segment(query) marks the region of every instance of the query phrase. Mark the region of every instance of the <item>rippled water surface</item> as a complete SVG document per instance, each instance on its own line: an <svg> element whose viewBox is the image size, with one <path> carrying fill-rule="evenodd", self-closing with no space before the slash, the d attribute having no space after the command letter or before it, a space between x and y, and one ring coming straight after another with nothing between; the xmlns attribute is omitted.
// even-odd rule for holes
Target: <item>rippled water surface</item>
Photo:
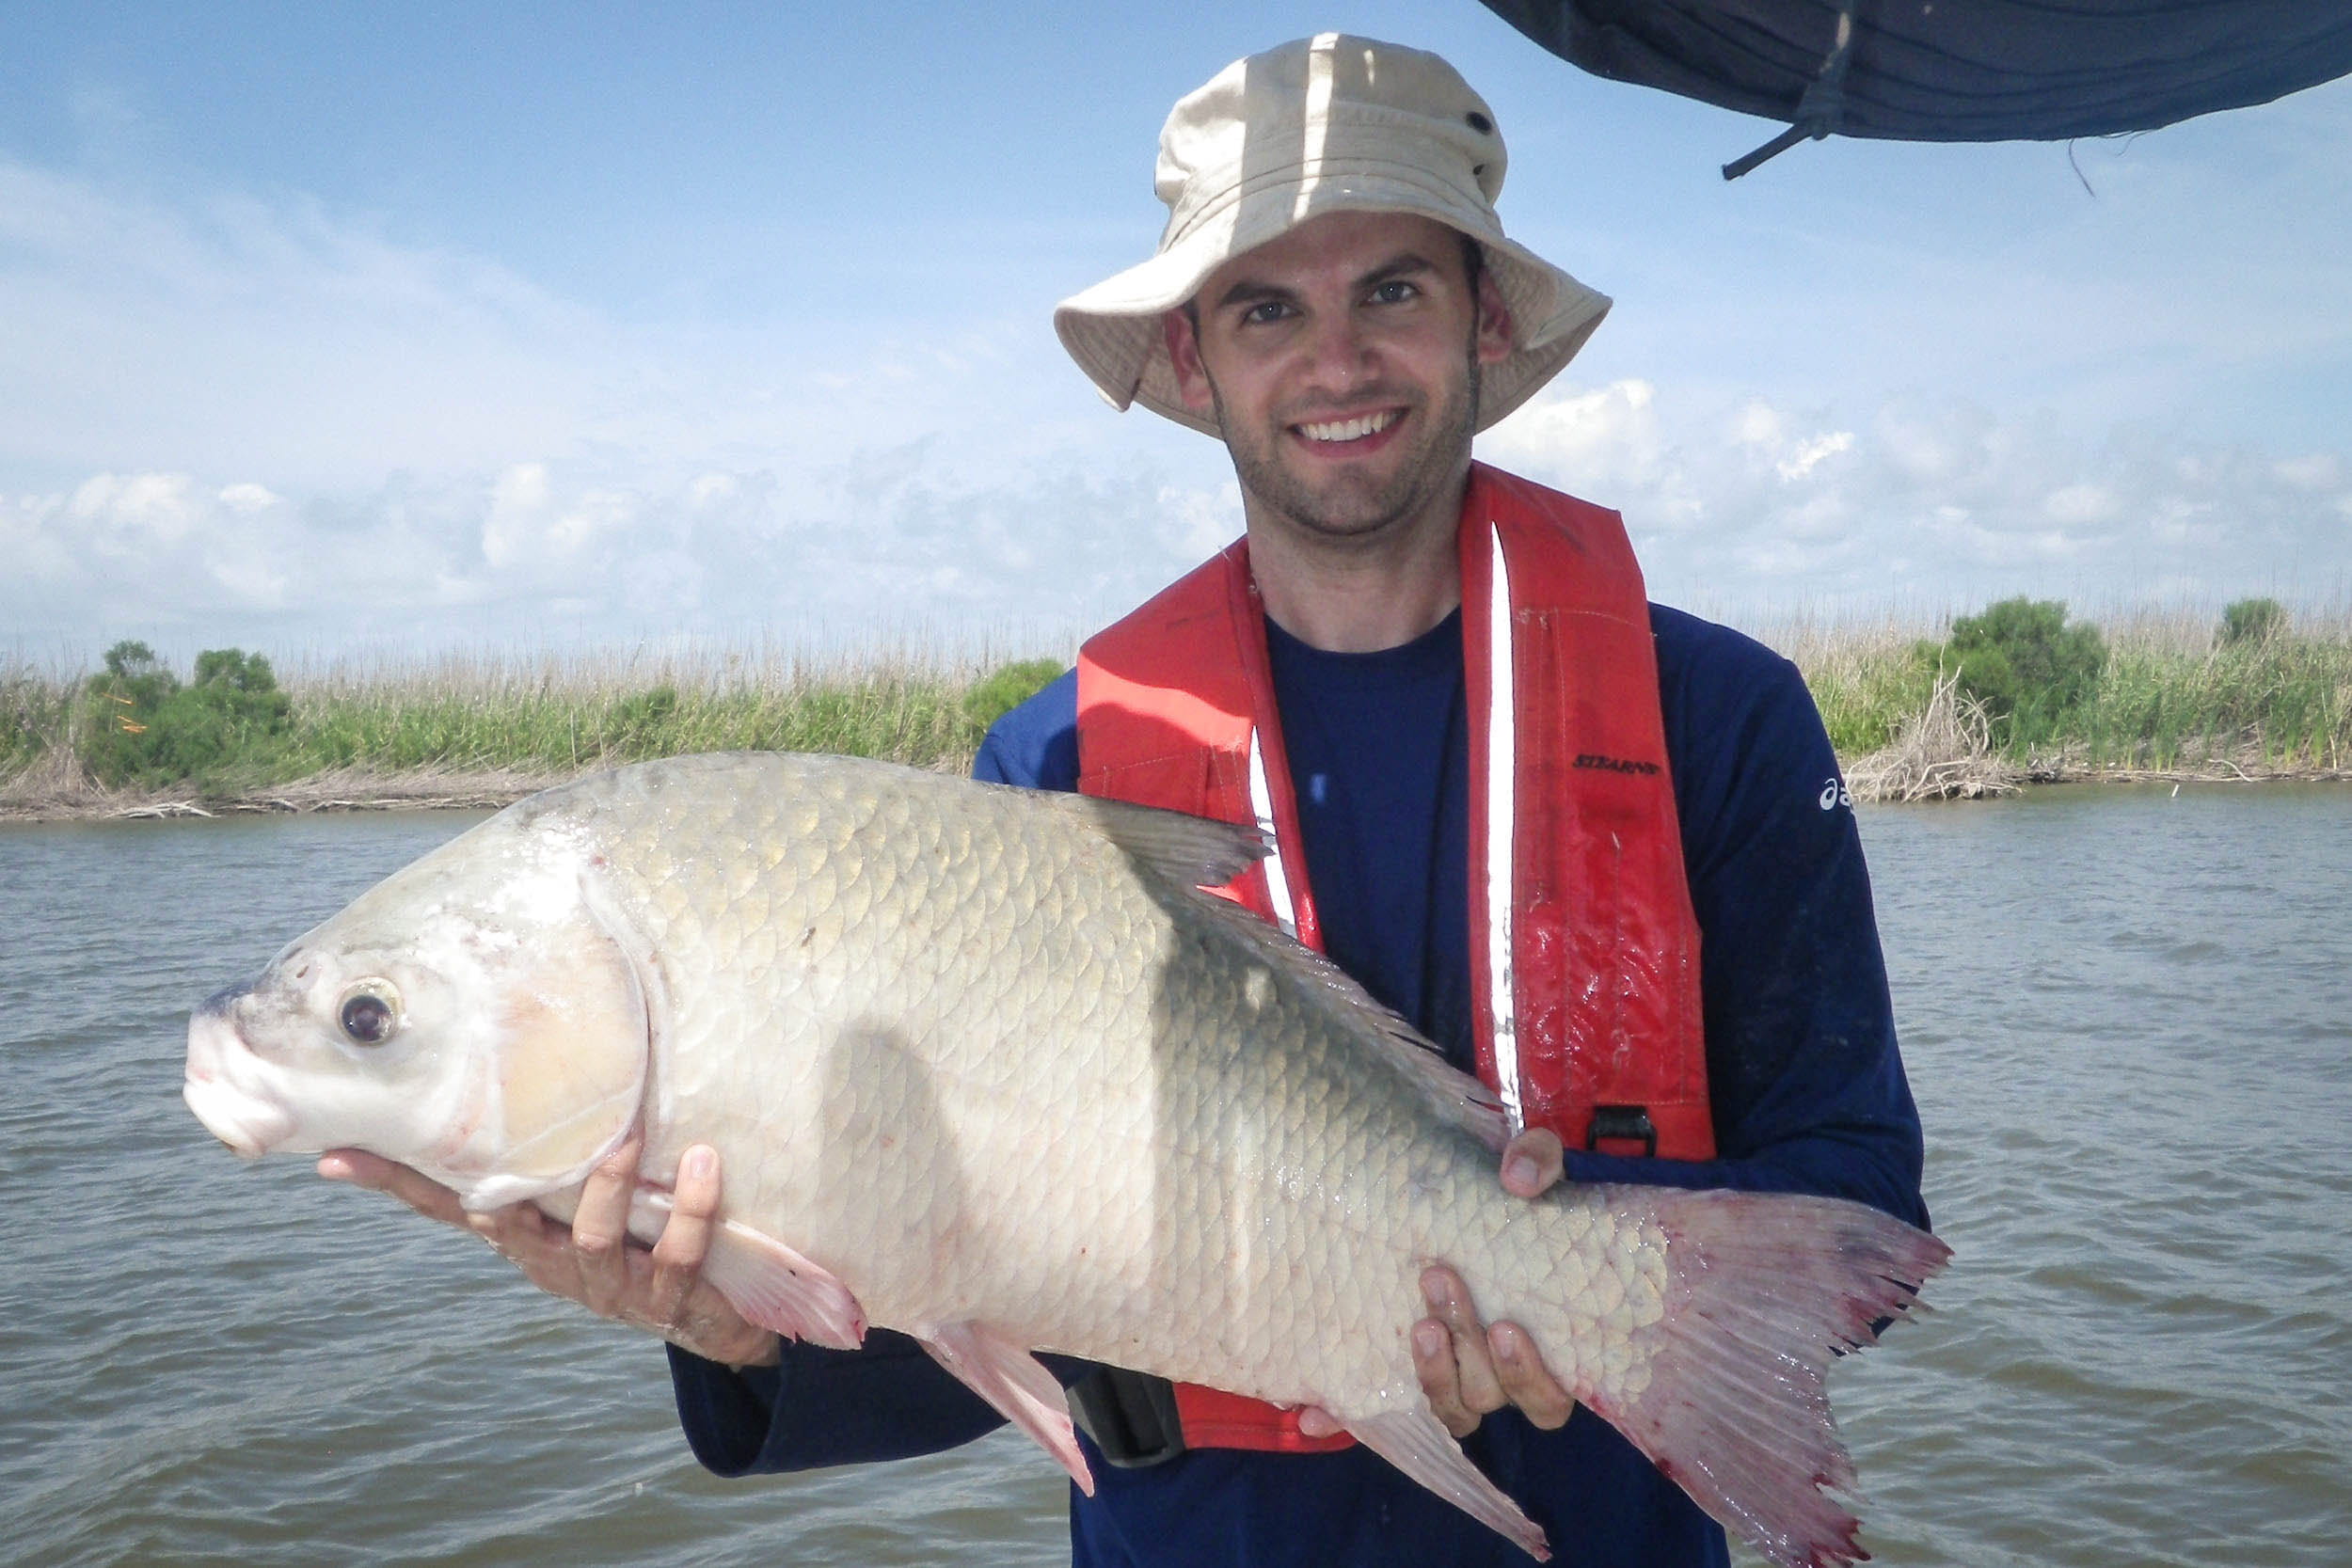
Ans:
<svg viewBox="0 0 2352 1568"><path fill-rule="evenodd" d="M1064 1482L1025 1441L1003 1433L958 1453L885 1468L723 1483L699 1472L677 1435L657 1347L535 1294L475 1242L313 1177L298 1158L239 1164L205 1135L177 1098L185 1011L209 990L246 975L292 935L471 819L451 816L362 816L209 823L0 828L0 1563L1012 1563L1060 1559ZM1931 1564L2337 1564L2352 1552L2352 792L2280 788L2044 793L2022 801L1865 816L1908 1061L1929 1129L1929 1202L1961 1259L1931 1292L1938 1311L1838 1373L1834 1386L1869 1491L1867 1542L1885 1562Z"/></svg>

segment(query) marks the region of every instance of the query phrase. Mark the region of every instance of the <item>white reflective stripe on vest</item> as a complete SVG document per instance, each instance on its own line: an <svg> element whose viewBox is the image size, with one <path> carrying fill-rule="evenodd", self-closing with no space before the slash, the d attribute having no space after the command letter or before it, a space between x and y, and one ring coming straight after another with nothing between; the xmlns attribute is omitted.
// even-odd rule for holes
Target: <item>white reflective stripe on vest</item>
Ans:
<svg viewBox="0 0 2352 1568"><path fill-rule="evenodd" d="M1271 793L1257 729L1253 724L1249 736L1248 766L1251 809L1259 830L1272 848L1261 863L1266 878L1270 907L1279 929L1294 940L1299 935Z"/></svg>
<svg viewBox="0 0 2352 1568"><path fill-rule="evenodd" d="M1525 1127L1516 1029L1516 1006L1513 983L1515 790L1517 782L1515 668L1510 589L1501 531L1490 526L1491 558L1488 624L1489 698L1487 711L1485 889L1492 1053L1498 1091L1513 1133Z"/></svg>

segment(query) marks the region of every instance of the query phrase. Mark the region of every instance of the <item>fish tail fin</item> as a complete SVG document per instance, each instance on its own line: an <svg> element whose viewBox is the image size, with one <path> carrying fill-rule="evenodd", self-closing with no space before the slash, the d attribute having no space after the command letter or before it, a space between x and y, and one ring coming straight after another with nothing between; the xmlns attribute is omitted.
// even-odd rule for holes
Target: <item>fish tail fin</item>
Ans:
<svg viewBox="0 0 2352 1568"><path fill-rule="evenodd" d="M1919 1287L1949 1259L1949 1248L1931 1235L1858 1203L1807 1196L1623 1188L1613 1194L1613 1207L1647 1212L1668 1237L1668 1308L1645 1387L1628 1396L1594 1392L1587 1401L1709 1513L1780 1568L1820 1568L1863 1560L1856 1518L1832 1493L1853 1491L1857 1479L1828 1406L1823 1374L1832 1356L1875 1341L1884 1322L1912 1313Z"/></svg>

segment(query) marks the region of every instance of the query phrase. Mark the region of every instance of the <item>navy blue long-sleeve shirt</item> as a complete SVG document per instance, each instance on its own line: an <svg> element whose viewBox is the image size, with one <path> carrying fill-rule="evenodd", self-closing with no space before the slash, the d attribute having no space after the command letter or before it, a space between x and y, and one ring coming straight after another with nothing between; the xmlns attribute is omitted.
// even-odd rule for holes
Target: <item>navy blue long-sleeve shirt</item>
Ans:
<svg viewBox="0 0 2352 1568"><path fill-rule="evenodd" d="M1816 1193L1854 1198L1922 1226L1920 1128L1899 1057L1861 846L1826 736L1795 668L1739 633L1654 605L1662 715L1701 950L1707 1053L1718 1159L1683 1163L1570 1151L1568 1180ZM1310 877L1330 956L1469 1069L1470 1062L1468 861L1468 736L1458 614L1411 644L1365 655L1316 651L1269 625L1269 651ZM1359 1447L1314 1456L1204 1449L1142 1470L1108 1467L1090 1449L1097 1497L1073 1496L1073 1558L1077 1568L1177 1564L1244 1568L1527 1563L1517 1548ZM993 1429L1002 1419L902 1336L876 1330L858 1353L787 1343L781 1367L739 1374L675 1350L671 1356L680 1418L698 1459L721 1474L802 1469L938 1451ZM1509 1410L1488 1417L1464 1447L1548 1532L1558 1562L1601 1568L1663 1568L1728 1561L1722 1530L1608 1425L1581 1408L1564 1429L1544 1433ZM1075 675L1065 675L993 727L975 764L977 778L1070 791L1077 781Z"/></svg>

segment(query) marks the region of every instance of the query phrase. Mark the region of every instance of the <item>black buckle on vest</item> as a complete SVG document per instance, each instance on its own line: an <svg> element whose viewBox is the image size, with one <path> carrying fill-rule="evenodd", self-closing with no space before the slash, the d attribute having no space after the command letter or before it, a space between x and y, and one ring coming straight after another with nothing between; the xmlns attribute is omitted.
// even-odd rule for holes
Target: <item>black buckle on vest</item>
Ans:
<svg viewBox="0 0 2352 1568"><path fill-rule="evenodd" d="M1168 1379L1107 1366L1097 1366L1068 1388L1073 1417L1111 1465L1124 1468L1148 1467L1180 1456L1186 1449L1173 1386Z"/></svg>
<svg viewBox="0 0 2352 1568"><path fill-rule="evenodd" d="M1602 1140L1643 1143L1645 1157L1656 1157L1659 1136L1645 1107L1638 1105L1599 1105L1595 1107L1588 1128L1585 1148L1587 1151L1600 1151L1598 1147Z"/></svg>

